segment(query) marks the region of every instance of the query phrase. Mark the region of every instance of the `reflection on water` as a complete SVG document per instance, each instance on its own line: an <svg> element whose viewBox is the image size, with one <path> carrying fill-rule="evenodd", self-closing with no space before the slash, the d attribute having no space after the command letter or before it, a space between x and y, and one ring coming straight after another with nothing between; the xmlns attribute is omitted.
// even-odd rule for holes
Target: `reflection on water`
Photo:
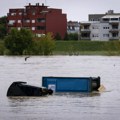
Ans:
<svg viewBox="0 0 120 120"><path fill-rule="evenodd" d="M63 92L57 92L59 93L55 93L52 95L61 96L59 97L64 96L72 98L76 98L77 96L77 98L88 97L100 96L100 92L96 92L86 93L82 93L76 92L78 93L72 92L65 92L61 93Z"/></svg>
<svg viewBox="0 0 120 120"><path fill-rule="evenodd" d="M119 120L120 114L120 98L119 94L120 90L120 77L119 73L120 69L120 57L116 57L94 56L59 56L43 57L39 57L34 56L30 58L26 61L24 61L24 57L6 57L0 56L0 75L1 73L0 82L0 93L1 97L0 104L0 120L74 120L81 120L79 119L90 120ZM76 76L81 77L88 76L95 77L100 76L102 84L106 87L106 92L98 93L99 92L87 93L55 93L51 96L39 97L6 97L7 90L10 85L13 81L25 81L29 83L34 85L41 86L41 82L42 76Z"/></svg>

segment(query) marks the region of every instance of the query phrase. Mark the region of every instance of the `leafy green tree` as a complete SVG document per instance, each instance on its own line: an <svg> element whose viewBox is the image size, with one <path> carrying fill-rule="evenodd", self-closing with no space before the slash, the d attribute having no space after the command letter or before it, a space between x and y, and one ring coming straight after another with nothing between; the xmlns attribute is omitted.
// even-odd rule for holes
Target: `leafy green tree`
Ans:
<svg viewBox="0 0 120 120"><path fill-rule="evenodd" d="M7 18L8 17L4 16L0 18L0 24L6 24L6 20Z"/></svg>
<svg viewBox="0 0 120 120"><path fill-rule="evenodd" d="M62 39L59 33L56 33L55 38L55 40L61 40Z"/></svg>
<svg viewBox="0 0 120 120"><path fill-rule="evenodd" d="M6 20L6 16L2 17L0 19L0 38L4 38L4 35L5 37L7 33Z"/></svg>
<svg viewBox="0 0 120 120"><path fill-rule="evenodd" d="M32 44L32 34L30 30L24 29L19 30L15 29L12 29L10 33L9 33L7 37L6 35L5 42L5 47L9 50L12 55L22 55L24 50L28 49Z"/></svg>
<svg viewBox="0 0 120 120"><path fill-rule="evenodd" d="M46 34L48 35L44 35L40 37L34 38L35 39L34 42L34 50L32 50L36 53L34 54L45 55L51 55L55 47L55 42L53 38L51 33Z"/></svg>
<svg viewBox="0 0 120 120"><path fill-rule="evenodd" d="M64 40L67 40L65 41L69 40L68 35L68 33L66 33L64 37Z"/></svg>

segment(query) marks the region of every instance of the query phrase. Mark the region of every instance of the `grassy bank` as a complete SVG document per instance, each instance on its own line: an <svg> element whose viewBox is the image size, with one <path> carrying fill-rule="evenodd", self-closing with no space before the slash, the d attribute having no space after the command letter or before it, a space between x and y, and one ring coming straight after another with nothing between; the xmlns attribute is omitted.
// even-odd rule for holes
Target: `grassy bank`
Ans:
<svg viewBox="0 0 120 120"><path fill-rule="evenodd" d="M120 41L107 41L109 42L102 41L104 42L100 41L87 41L83 40L85 41L55 41L55 50L53 52L54 55L120 55ZM3 40L0 40L0 55L2 55L6 53L6 49L5 49Z"/></svg>
<svg viewBox="0 0 120 120"><path fill-rule="evenodd" d="M116 41L107 41L109 42L102 41L104 42L98 41L56 41L56 47L54 53L55 54L76 55L120 55L120 42Z"/></svg>

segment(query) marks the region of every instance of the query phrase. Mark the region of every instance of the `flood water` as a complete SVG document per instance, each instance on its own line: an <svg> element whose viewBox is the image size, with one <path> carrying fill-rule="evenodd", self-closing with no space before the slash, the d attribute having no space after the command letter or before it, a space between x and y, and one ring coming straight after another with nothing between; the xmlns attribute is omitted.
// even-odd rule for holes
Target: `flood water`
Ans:
<svg viewBox="0 0 120 120"><path fill-rule="evenodd" d="M25 61L23 57L13 57L1 56L0 59L0 120L120 120L120 57L98 56L54 56L46 57L36 56L32 56ZM63 93L53 94L52 96L40 97L20 97L10 98L6 97L7 90L11 83L15 81L25 81L33 85L41 86L42 76L52 76L87 77L94 77L101 76L101 83L106 87L106 91L101 93Z"/></svg>

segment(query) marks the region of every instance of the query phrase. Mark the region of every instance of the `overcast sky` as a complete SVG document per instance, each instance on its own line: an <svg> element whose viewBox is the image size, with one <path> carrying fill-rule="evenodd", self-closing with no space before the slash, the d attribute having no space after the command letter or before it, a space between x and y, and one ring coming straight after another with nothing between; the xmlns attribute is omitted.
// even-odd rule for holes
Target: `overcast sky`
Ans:
<svg viewBox="0 0 120 120"><path fill-rule="evenodd" d="M114 12L120 13L120 0L0 0L0 17L6 15L7 15L8 12L10 8L24 8L25 5L28 5L28 3L34 4L36 3L40 3L40 4L44 3L51 8L59 8L63 10L64 11L62 12L67 14L67 20L78 21L87 21L88 19L88 14L100 14L105 13L109 10L114 10Z"/></svg>

